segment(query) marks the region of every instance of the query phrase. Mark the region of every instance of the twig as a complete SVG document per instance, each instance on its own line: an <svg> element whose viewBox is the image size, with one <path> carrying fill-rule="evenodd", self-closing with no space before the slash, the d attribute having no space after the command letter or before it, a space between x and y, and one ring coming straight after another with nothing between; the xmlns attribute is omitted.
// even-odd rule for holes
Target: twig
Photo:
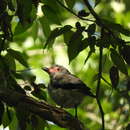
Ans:
<svg viewBox="0 0 130 130"><path fill-rule="evenodd" d="M102 59L103 53L103 49L104 48L100 47L100 51L99 64L99 72L97 86L96 93L96 97L97 103L99 107L101 115L102 121L102 130L105 130L105 126L104 115L103 109L100 102L99 97L100 92L100 88L102 73Z"/></svg>
<svg viewBox="0 0 130 130"><path fill-rule="evenodd" d="M101 79L107 84L112 87L111 83L109 83L102 75Z"/></svg>
<svg viewBox="0 0 130 130"><path fill-rule="evenodd" d="M112 88L111 92L108 98L108 100L111 96L113 92L113 85L112 87L111 83L109 83L102 75L101 79Z"/></svg>
<svg viewBox="0 0 130 130"><path fill-rule="evenodd" d="M93 9L89 3L88 0L83 0L85 4L88 8L90 12L94 17L96 20L96 22L99 22L96 24L100 25L100 23L101 19L99 17Z"/></svg>
<svg viewBox="0 0 130 130"><path fill-rule="evenodd" d="M63 4L61 4L63 3L58 0L56 0L57 3L69 12L75 16L81 19L82 20L90 21L91 22L95 22L95 21L90 19L84 18L78 15L70 9Z"/></svg>
<svg viewBox="0 0 130 130"><path fill-rule="evenodd" d="M99 64L99 68L98 81L96 94L98 98L99 97L100 85L102 74L102 61L103 49L104 48L100 47L100 51Z"/></svg>
<svg viewBox="0 0 130 130"><path fill-rule="evenodd" d="M130 41L125 41L125 43L130 43Z"/></svg>

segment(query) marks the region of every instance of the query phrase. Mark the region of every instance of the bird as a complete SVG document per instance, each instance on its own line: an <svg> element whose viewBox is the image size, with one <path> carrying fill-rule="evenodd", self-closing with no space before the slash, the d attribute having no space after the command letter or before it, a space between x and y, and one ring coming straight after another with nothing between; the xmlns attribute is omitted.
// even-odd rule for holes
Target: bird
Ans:
<svg viewBox="0 0 130 130"><path fill-rule="evenodd" d="M77 108L80 103L81 105L81 103L85 97L85 96L89 96L95 98L97 97L91 92L91 91L89 87L79 78L72 74L64 67L60 65L52 65L52 66L48 68L49 67L43 67L42 69L49 74L50 78L50 82L47 88L48 90L48 92L53 101L62 108L75 108L75 116L77 119Z"/></svg>

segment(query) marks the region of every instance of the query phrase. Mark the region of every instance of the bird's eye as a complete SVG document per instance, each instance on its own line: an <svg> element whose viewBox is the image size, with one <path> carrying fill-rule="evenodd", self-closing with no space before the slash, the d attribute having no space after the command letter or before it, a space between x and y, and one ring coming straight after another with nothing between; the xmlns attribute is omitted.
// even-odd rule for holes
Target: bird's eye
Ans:
<svg viewBox="0 0 130 130"><path fill-rule="evenodd" d="M57 68L57 71L60 71L60 68Z"/></svg>

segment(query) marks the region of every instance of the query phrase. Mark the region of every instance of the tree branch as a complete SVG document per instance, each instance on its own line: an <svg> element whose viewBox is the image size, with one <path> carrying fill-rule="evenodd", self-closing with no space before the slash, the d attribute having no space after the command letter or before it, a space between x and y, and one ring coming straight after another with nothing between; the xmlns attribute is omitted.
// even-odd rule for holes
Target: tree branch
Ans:
<svg viewBox="0 0 130 130"><path fill-rule="evenodd" d="M85 4L89 10L90 12L96 20L96 22L95 20L96 24L102 28L106 29L109 33L110 31L110 33L114 39L118 41L119 43L120 41L120 39L116 36L115 35L111 30L110 28L105 25L102 21L102 20L93 9L89 3L88 0L83 0Z"/></svg>
<svg viewBox="0 0 130 130"><path fill-rule="evenodd" d="M82 20L90 21L91 22L95 22L95 21L90 19L84 18L78 15L70 9L63 4L61 4L63 3L58 0L55 1L62 7L75 16Z"/></svg>
<svg viewBox="0 0 130 130"><path fill-rule="evenodd" d="M77 119L75 118L70 114L64 110L60 108L55 107L45 102L40 102L35 99L34 99L31 97L24 95L13 90L9 89L5 88L7 89L0 89L0 100L4 102L8 105L10 106L17 107L18 105L22 105L28 111L37 115L38 115L45 120L51 121L56 124L60 126L61 127L65 128L69 128L71 130L83 130L83 126L81 122Z"/></svg>

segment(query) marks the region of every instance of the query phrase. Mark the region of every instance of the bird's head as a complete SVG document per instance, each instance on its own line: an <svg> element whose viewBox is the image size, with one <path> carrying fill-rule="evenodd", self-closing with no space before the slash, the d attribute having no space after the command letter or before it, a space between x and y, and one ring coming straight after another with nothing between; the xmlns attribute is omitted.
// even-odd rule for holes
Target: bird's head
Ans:
<svg viewBox="0 0 130 130"><path fill-rule="evenodd" d="M48 73L51 77L55 77L57 75L66 74L70 74L70 73L65 67L58 65L54 65L48 68L46 67L42 68L44 71Z"/></svg>

